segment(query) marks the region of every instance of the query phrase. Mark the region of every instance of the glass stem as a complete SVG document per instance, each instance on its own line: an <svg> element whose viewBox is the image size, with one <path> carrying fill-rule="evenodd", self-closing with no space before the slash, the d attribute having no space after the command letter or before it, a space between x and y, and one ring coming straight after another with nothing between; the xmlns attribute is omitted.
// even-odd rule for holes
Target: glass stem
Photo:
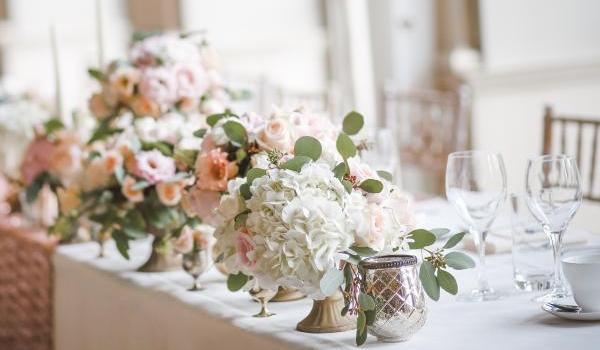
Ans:
<svg viewBox="0 0 600 350"><path fill-rule="evenodd" d="M471 229L475 242L477 250L479 263L477 267L478 275L478 288L480 292L489 291L490 287L488 282L487 277L485 262L485 232L473 229Z"/></svg>
<svg viewBox="0 0 600 350"><path fill-rule="evenodd" d="M548 227L544 227L544 230L548 236L550 240L552 247L553 251L554 267L554 290L561 289L564 287L562 276L561 262L562 244L562 238L564 230L560 231L552 232Z"/></svg>

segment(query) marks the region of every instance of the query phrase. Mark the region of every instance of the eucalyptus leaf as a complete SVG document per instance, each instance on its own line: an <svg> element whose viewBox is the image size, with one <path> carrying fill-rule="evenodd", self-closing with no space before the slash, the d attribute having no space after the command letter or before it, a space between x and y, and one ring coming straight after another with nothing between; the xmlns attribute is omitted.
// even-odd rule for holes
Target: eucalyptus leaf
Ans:
<svg viewBox="0 0 600 350"><path fill-rule="evenodd" d="M203 138L205 135L207 131L207 129L206 128L202 128L197 130L193 133L193 136L200 138Z"/></svg>
<svg viewBox="0 0 600 350"><path fill-rule="evenodd" d="M89 68L88 70L88 74L93 78L100 82L102 82L106 80L106 76L105 75L101 70L94 68Z"/></svg>
<svg viewBox="0 0 600 350"><path fill-rule="evenodd" d="M238 291L244 287L244 286L248 281L248 276L247 276L241 272L237 273L239 274L232 274L228 275L227 282L227 287L230 291L234 292Z"/></svg>
<svg viewBox="0 0 600 350"><path fill-rule="evenodd" d="M241 148L237 150L235 154L236 158L237 161L240 162L245 158L246 158L247 154L246 151L242 148Z"/></svg>
<svg viewBox="0 0 600 350"><path fill-rule="evenodd" d="M310 158L315 161L318 160L321 155L322 151L322 147L320 142L316 138L309 136L303 136L298 139L295 144L294 149L294 156L305 156Z"/></svg>
<svg viewBox="0 0 600 350"><path fill-rule="evenodd" d="M361 310L358 314L357 320L356 339L356 344L359 346L365 343L367 336L367 332L366 317L365 313Z"/></svg>
<svg viewBox="0 0 600 350"><path fill-rule="evenodd" d="M333 170L334 174L335 177L339 179L343 179L344 176L348 173L348 169L345 162L341 162L335 166Z"/></svg>
<svg viewBox="0 0 600 350"><path fill-rule="evenodd" d="M444 245L443 248L446 249L452 248L455 246L462 240L466 233L464 232L459 232L450 237Z"/></svg>
<svg viewBox="0 0 600 350"><path fill-rule="evenodd" d="M239 187L239 191L242 197L246 200L250 199L252 196L252 194L250 190L250 186L248 183L244 183Z"/></svg>
<svg viewBox="0 0 600 350"><path fill-rule="evenodd" d="M183 164L189 168L193 168L195 164L197 156L198 156L198 150L184 149L177 149L174 153L174 159L179 162Z"/></svg>
<svg viewBox="0 0 600 350"><path fill-rule="evenodd" d="M285 169L294 170L292 171L300 172L303 166L312 160L310 157L299 155L301 156L296 156L280 165L280 168Z"/></svg>
<svg viewBox="0 0 600 350"><path fill-rule="evenodd" d="M238 122L230 120L223 124L223 129L228 138L235 144L239 146L246 144L247 140L247 134L246 130L242 124Z"/></svg>
<svg viewBox="0 0 600 350"><path fill-rule="evenodd" d="M155 142L142 142L141 146L142 150L148 151L151 150L157 150L163 154L164 155L169 157L173 156L173 146L163 141L157 141Z"/></svg>
<svg viewBox="0 0 600 350"><path fill-rule="evenodd" d="M129 260L129 256L128 252L129 248L128 238L124 232L120 231L116 231L112 233L112 237L116 244L117 249L122 256L126 259Z"/></svg>
<svg viewBox="0 0 600 350"><path fill-rule="evenodd" d="M414 241L409 243L409 249L421 249L434 243L437 238L434 234L427 230L423 229L416 229L409 233L408 238L412 238Z"/></svg>
<svg viewBox="0 0 600 350"><path fill-rule="evenodd" d="M123 231L128 238L135 239L142 238L146 236L146 232L142 230L140 230L134 227L125 226L124 228L123 226Z"/></svg>
<svg viewBox="0 0 600 350"><path fill-rule="evenodd" d="M88 142L88 145L94 143L95 141L99 141L107 138L112 135L118 133L120 133L124 130L120 128L113 128L104 123L103 123L95 130L90 139Z"/></svg>
<svg viewBox="0 0 600 350"><path fill-rule="evenodd" d="M349 305L345 305L342 309L341 311L341 315L344 316L346 316L349 310Z"/></svg>
<svg viewBox="0 0 600 350"><path fill-rule="evenodd" d="M265 176L267 173L265 169L257 168L253 168L248 171L246 176L247 178L247 183L250 184L257 178L259 178Z"/></svg>
<svg viewBox="0 0 600 350"><path fill-rule="evenodd" d="M475 262L471 257L466 254L461 252L454 251L450 252L444 256L444 260L447 265L457 270L472 268L475 266Z"/></svg>
<svg viewBox="0 0 600 350"><path fill-rule="evenodd" d="M448 272L444 270L440 269L438 269L437 274L437 279L438 283L442 289L453 295L456 295L458 291L458 285L456 279Z"/></svg>
<svg viewBox="0 0 600 350"><path fill-rule="evenodd" d="M378 170L377 173L379 176L389 182L392 182L393 180L393 175L389 172L382 170Z"/></svg>
<svg viewBox="0 0 600 350"><path fill-rule="evenodd" d="M375 315L376 313L374 309L372 310L367 310L365 311L366 321L367 326L372 326L375 319Z"/></svg>
<svg viewBox="0 0 600 350"><path fill-rule="evenodd" d="M36 200L39 193L46 181L47 175L47 173L42 173L36 177L26 189L25 191L25 195L27 203L32 203Z"/></svg>
<svg viewBox="0 0 600 350"><path fill-rule="evenodd" d="M60 119L56 118L52 118L43 124L46 135L52 134L53 132L64 128L64 124L63 123Z"/></svg>
<svg viewBox="0 0 600 350"><path fill-rule="evenodd" d="M359 187L366 192L371 193L380 193L383 189L383 185L379 180L373 179L366 179L360 183Z"/></svg>
<svg viewBox="0 0 600 350"><path fill-rule="evenodd" d="M322 293L326 296L333 295L344 282L344 274L342 271L335 268L332 268L326 272L323 276L320 281L320 288Z"/></svg>
<svg viewBox="0 0 600 350"><path fill-rule="evenodd" d="M419 277L426 293L431 299L435 301L439 300L440 294L440 287L438 283L437 279L435 275L435 269L432 264L428 261L423 261L420 268Z"/></svg>
<svg viewBox="0 0 600 350"><path fill-rule="evenodd" d="M353 111L346 115L343 121L343 130L346 134L351 135L355 135L361 130L364 125L364 119L362 115L357 112Z"/></svg>
<svg viewBox="0 0 600 350"><path fill-rule="evenodd" d="M207 117L206 120L207 124L212 127L222 118L226 116L226 113L217 113L219 114L214 114Z"/></svg>
<svg viewBox="0 0 600 350"><path fill-rule="evenodd" d="M353 185L350 181L346 180L341 180L341 182L344 187L349 194L351 193L353 189Z"/></svg>
<svg viewBox="0 0 600 350"><path fill-rule="evenodd" d="M367 310L374 310L375 306L375 302L373 298L369 295L363 292L362 291L359 295L359 303L362 309L366 311Z"/></svg>
<svg viewBox="0 0 600 350"><path fill-rule="evenodd" d="M373 256L377 254L377 251L369 247L363 247L354 245L350 247L350 249L362 257L368 257Z"/></svg>
<svg viewBox="0 0 600 350"><path fill-rule="evenodd" d="M131 185L131 190L133 191L137 191L142 190L150 186L151 184L147 181L140 181L138 182L132 186Z"/></svg>
<svg viewBox="0 0 600 350"><path fill-rule="evenodd" d="M357 150L355 145L348 135L344 133L340 133L336 141L336 147L341 156L346 159L353 157L357 154Z"/></svg>

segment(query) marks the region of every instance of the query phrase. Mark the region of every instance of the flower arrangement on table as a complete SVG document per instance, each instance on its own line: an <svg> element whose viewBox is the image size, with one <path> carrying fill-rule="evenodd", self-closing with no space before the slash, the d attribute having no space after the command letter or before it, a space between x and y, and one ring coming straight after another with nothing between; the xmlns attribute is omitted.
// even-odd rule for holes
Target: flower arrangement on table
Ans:
<svg viewBox="0 0 600 350"><path fill-rule="evenodd" d="M217 210L220 222L215 231L217 260L223 262L230 273L227 284L232 291L251 286L274 290L281 286L296 288L316 300L331 298L340 293L340 286L345 284L344 293L345 304L334 308L340 315L337 330L348 329L348 316L357 315L357 343L362 344L366 338L367 328L373 319L374 299L362 289L357 265L363 257L413 248L426 248L437 240L434 232L418 228L410 198L391 183L388 173L375 171L362 161L352 136L358 134L364 123L361 114L350 112L344 120L342 130L337 132L335 138L316 138L312 136L302 136L293 143L284 143L282 148L273 147L246 172L246 177L231 180ZM425 250L429 253L421 269L421 278L426 292L434 299L439 298L439 286L453 294L458 292L445 272L446 265L452 267L440 250ZM319 322L308 318L298 324L299 331L321 331ZM458 258L464 267L472 266L472 261L464 254ZM462 233L451 238L447 248L461 240Z"/></svg>

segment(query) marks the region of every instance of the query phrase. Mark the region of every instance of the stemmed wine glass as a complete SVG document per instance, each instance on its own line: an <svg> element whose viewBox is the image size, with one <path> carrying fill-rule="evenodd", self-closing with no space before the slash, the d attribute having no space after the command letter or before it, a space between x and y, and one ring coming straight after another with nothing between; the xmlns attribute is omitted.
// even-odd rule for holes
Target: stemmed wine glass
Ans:
<svg viewBox="0 0 600 350"><path fill-rule="evenodd" d="M544 302L559 301L569 296L569 292L563 278L560 260L562 237L568 225L582 203L582 195L579 170L576 163L571 157L563 155L544 155L529 160L526 172L526 186L527 202L529 209L533 215L541 224L544 231L549 238L553 248L554 264L554 272L553 287L551 291L537 300Z"/></svg>
<svg viewBox="0 0 600 350"><path fill-rule="evenodd" d="M498 213L506 197L507 188L505 166L501 155L482 151L462 151L449 154L446 172L446 196L453 205L473 236L479 259L478 268L478 287L469 294L459 296L460 300L469 301L482 301L495 300L503 296L491 288L487 280L485 265L485 241L487 232Z"/></svg>

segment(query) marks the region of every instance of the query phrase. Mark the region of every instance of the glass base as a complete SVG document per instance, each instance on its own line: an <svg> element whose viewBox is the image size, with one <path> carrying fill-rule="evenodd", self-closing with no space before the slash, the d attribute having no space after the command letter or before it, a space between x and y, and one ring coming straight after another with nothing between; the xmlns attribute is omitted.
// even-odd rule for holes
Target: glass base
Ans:
<svg viewBox="0 0 600 350"><path fill-rule="evenodd" d="M473 290L469 293L465 294L460 294L457 298L458 301L467 302L476 302L491 301L498 300L504 298L508 294L501 292L495 291L495 290L490 288L490 289L481 290L477 289Z"/></svg>
<svg viewBox="0 0 600 350"><path fill-rule="evenodd" d="M535 292L548 291L552 286L552 282L550 278L543 278L519 279L515 278L515 287L517 290L531 292Z"/></svg>
<svg viewBox="0 0 600 350"><path fill-rule="evenodd" d="M553 289L548 293L539 297L534 299L535 302L546 303L551 302L555 302L560 303L565 301L566 300L570 300L572 296L570 292L568 290L562 289Z"/></svg>

